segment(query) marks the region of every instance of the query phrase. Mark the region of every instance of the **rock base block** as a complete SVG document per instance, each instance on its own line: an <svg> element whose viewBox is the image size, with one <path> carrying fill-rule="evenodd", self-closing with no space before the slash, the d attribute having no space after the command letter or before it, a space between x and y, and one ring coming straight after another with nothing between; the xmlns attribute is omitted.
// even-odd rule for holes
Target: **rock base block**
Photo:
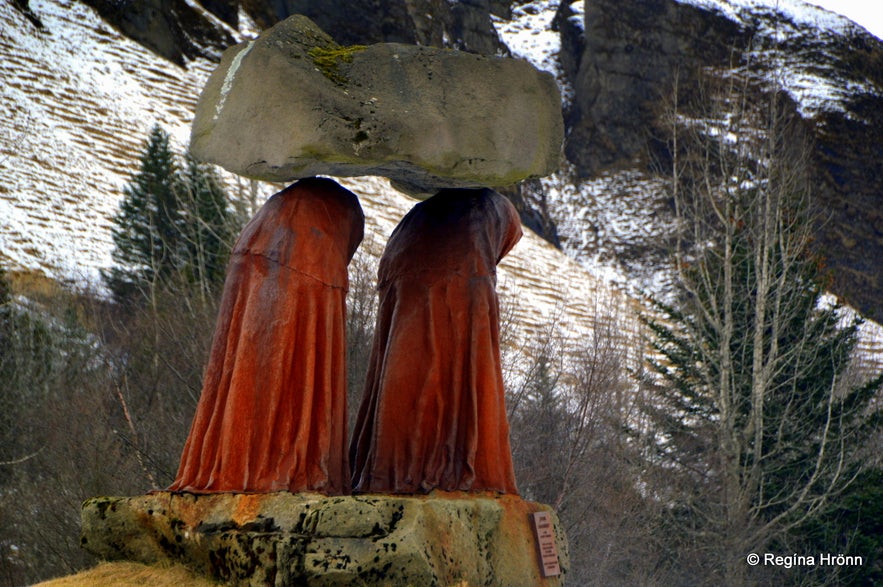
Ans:
<svg viewBox="0 0 883 587"><path fill-rule="evenodd" d="M207 576L238 585L459 586L561 586L569 563L566 538L556 516L552 512L561 576L544 578L541 573L536 540L528 517L536 511L551 511L550 507L506 495L435 492L425 496L364 495L348 497L327 497L315 494L222 494L200 495L161 492L137 497L98 497L85 501L82 512L83 548L104 559L156 563L177 562Z"/></svg>

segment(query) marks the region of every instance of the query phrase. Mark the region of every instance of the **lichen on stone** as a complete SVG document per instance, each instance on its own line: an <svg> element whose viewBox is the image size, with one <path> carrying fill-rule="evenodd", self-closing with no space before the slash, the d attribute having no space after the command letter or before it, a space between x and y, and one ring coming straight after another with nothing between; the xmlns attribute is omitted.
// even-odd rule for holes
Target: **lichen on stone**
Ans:
<svg viewBox="0 0 883 587"><path fill-rule="evenodd" d="M308 53L317 69L326 77L338 85L346 85L346 78L340 73L339 69L340 63L351 63L355 54L366 49L366 45L360 45L342 46L337 45L328 47L317 46L310 49Z"/></svg>

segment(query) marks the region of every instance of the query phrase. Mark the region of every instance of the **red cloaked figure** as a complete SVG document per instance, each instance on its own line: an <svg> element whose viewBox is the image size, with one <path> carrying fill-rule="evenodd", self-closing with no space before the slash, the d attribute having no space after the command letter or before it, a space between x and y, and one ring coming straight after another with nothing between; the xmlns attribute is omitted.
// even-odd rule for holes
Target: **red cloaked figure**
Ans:
<svg viewBox="0 0 883 587"><path fill-rule="evenodd" d="M350 480L346 439L345 298L348 285L347 266L363 236L364 216L356 196L330 179L312 178L300 181L270 198L244 229L233 249L201 396L181 460L177 477L169 490L198 493L235 492L313 491L332 495L349 494Z"/></svg>
<svg viewBox="0 0 883 587"><path fill-rule="evenodd" d="M512 462L499 348L499 306L496 291L496 266L522 236L519 217L512 203L493 190L447 189L413 207L393 232L379 264L378 281L380 305L367 377L350 449L354 492L415 493L438 489L450 491L490 491L517 494Z"/></svg>

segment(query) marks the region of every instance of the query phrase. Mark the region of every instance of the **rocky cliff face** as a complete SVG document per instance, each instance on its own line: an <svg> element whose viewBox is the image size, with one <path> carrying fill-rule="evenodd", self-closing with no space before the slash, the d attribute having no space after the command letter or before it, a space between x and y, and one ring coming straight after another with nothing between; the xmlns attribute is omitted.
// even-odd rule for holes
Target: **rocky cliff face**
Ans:
<svg viewBox="0 0 883 587"><path fill-rule="evenodd" d="M661 113L661 98L669 94L677 76L681 77L679 84L687 88L700 67L727 66L733 47L745 46L747 33L733 23L705 10L671 1L655 2L622 2L614 0L596 0L588 3L585 13L585 32L582 47L574 39L563 42L565 51L576 48L582 53L570 56L572 81L575 93L568 122L570 132L565 147L567 158L575 165L580 176L587 177L612 168L629 168L637 165L647 165L648 141ZM561 31L571 37L582 32L572 27Z"/></svg>
<svg viewBox="0 0 883 587"><path fill-rule="evenodd" d="M378 2L374 0L331 0L320 2L313 0L284 0L280 2L265 2L276 5L274 16L279 19L295 14L302 14L312 19L322 30L331 31L337 42L344 45L386 42L399 42L441 47L449 47L478 53L493 54L506 49L497 36L490 17L491 11L504 16L508 3L477 0L462 2L450 2L446 0L389 0Z"/></svg>
<svg viewBox="0 0 883 587"><path fill-rule="evenodd" d="M208 0L202 3L203 7L185 0L152 0L144 2L120 2L112 0L84 0L84 3L92 7L108 22L112 24L127 36L139 42L156 53L181 66L188 61L200 57L218 58L222 50L235 42L233 31L238 19L237 3L227 0Z"/></svg>
<svg viewBox="0 0 883 587"><path fill-rule="evenodd" d="M453 48L487 54L507 51L491 23L491 13L504 18L509 12L508 2L485 0L472 0L468 2L449 2L445 0L297 0L202 0L198 3L185 0L149 0L122 3L114 0L83 0L126 35L176 63L199 56L217 59L219 51L233 43L232 32L240 29L241 19L249 19L260 29L265 29L294 14L302 14L308 17L324 30L332 32L336 41L343 45L396 42ZM26 7L28 0L15 0Z"/></svg>
<svg viewBox="0 0 883 587"><path fill-rule="evenodd" d="M693 90L693 75L701 68L741 69L750 73L762 88L771 74L779 75L815 140L812 174L817 180L818 206L831 214L818 228L817 245L834 275L833 291L876 321L883 320L883 264L878 262L883 252L883 43L857 27L845 26L837 33L773 8L745 7L726 14L722 10L739 4L705 2L710 8L673 0L593 0L586 3L584 31L574 26L562 26L562 65L576 92L565 122L569 131L564 150L580 181L625 170L652 174L652 161L666 158L663 145L658 141L662 98L671 94L676 75L681 93L688 94ZM566 22L569 5L561 4L557 22ZM647 244L638 240L630 250L638 256Z"/></svg>

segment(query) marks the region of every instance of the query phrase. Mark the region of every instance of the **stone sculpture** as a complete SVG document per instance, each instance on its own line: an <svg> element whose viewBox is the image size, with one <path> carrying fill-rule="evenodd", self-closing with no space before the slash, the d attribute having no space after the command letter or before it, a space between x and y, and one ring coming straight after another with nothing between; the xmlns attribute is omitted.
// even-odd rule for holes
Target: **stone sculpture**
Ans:
<svg viewBox="0 0 883 587"><path fill-rule="evenodd" d="M517 493L513 470L499 350L499 309L495 286L496 265L521 238L521 221L512 203L491 189L447 189L416 205L394 230L381 259L378 276L380 305L367 378L350 450L354 492L403 493L429 492L433 489Z"/></svg>
<svg viewBox="0 0 883 587"><path fill-rule="evenodd" d="M365 219L356 196L331 180L309 177L273 196L246 227L233 250L202 393L175 480L168 491L130 498L94 498L83 506L83 546L101 557L154 563L176 561L214 578L244 585L286 584L561 585L568 561L566 539L549 507L518 498L511 453L500 356L496 265L522 237L519 215L508 200L490 188L548 174L556 168L564 132L555 80L522 61L389 42L367 47L341 47L306 18L295 15L251 40L228 49L203 90L193 124L190 149L198 157L249 177L281 182L316 175L382 175L410 194L437 194L413 208L394 231L380 260L378 317L366 383L351 444L347 446L345 311L348 265L363 235ZM549 512L546 532L555 526L560 577L546 576L546 552L528 522L535 512Z"/></svg>
<svg viewBox="0 0 883 587"><path fill-rule="evenodd" d="M172 490L196 493L238 492L313 491L332 495L349 494L350 481L346 440L345 299L348 284L347 266L363 236L364 216L356 196L330 179L305 178L269 199L243 231L233 250L202 393Z"/></svg>

